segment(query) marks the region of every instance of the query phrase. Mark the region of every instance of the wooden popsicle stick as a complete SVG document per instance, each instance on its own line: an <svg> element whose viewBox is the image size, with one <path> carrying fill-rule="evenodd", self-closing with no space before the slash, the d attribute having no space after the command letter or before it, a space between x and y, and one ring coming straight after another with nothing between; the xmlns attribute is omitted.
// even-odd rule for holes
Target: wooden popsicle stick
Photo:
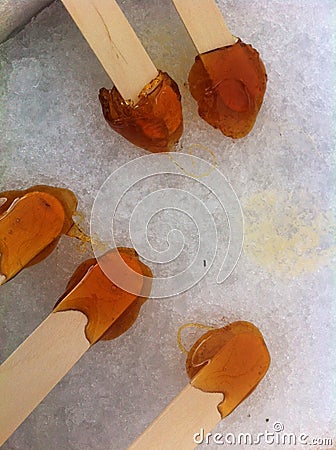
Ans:
<svg viewBox="0 0 336 450"><path fill-rule="evenodd" d="M134 249L126 248L117 248L105 253L98 260L90 259L84 262L76 269L67 286L66 292L57 303L53 311L41 324L7 359L0 367L0 447L13 432L92 345L99 340L109 331L109 339L119 336L111 334L111 326L119 324L119 331L123 332L133 324L138 312L134 315L134 307L130 316L126 318L128 310L133 304L140 305L146 300L150 292L150 283L143 277L152 276L150 269L138 260L138 256ZM122 289L115 285L109 276L117 270L121 279L127 278L129 285L137 294ZM120 258L128 269L120 266ZM139 261L135 265L134 257ZM98 289L99 297L96 293Z"/></svg>
<svg viewBox="0 0 336 450"><path fill-rule="evenodd" d="M119 92L125 100L132 99L135 103L138 99L138 95L145 85L151 81L158 75L158 71L147 53L121 10L115 0L61 0L92 49L103 66L105 70L114 83Z"/></svg>
<svg viewBox="0 0 336 450"><path fill-rule="evenodd" d="M257 386L267 372L270 362L270 356L262 335L256 327L249 322L238 321L230 324L223 328L209 331L196 342L188 354L186 366L188 375L194 374L189 385L180 393L162 413L129 448L129 450L146 450L151 447L160 450L180 449L189 450L194 448L203 441L204 436L212 430L221 420L232 412ZM216 332L221 341L211 341ZM203 345L200 359L196 356ZM218 348L219 342L223 346ZM205 350L208 342L208 351Z"/></svg>
<svg viewBox="0 0 336 450"><path fill-rule="evenodd" d="M90 344L85 335L85 327L87 323L87 317L80 311L71 311L51 313L36 329L8 358L0 367L0 397L1 401L0 414L0 447L16 429L71 368L89 348Z"/></svg>
<svg viewBox="0 0 336 450"><path fill-rule="evenodd" d="M225 46L234 44L237 40L237 38L231 34L214 0L172 0L190 36L194 43L199 54L200 54Z"/></svg>
<svg viewBox="0 0 336 450"><path fill-rule="evenodd" d="M205 434L211 431L221 420L221 416L216 406L223 400L223 393L206 393L188 384L181 392L138 438L137 438L127 450L149 450L155 443L155 450L166 450L177 449L190 450L195 448L198 444L194 441L194 437L202 428Z"/></svg>

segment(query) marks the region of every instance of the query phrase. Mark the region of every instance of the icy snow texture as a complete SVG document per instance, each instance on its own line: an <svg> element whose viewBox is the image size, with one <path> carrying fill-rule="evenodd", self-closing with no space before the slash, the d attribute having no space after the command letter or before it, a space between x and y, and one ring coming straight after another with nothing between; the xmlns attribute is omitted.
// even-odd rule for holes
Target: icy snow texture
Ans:
<svg viewBox="0 0 336 450"><path fill-rule="evenodd" d="M335 437L335 321L333 272L334 248L332 208L335 146L332 132L332 106L334 102L333 55L335 3L331 0L296 0L220 1L219 5L232 31L257 49L266 65L269 81L264 103L253 131L244 139L232 142L198 118L196 105L184 84L196 52L171 3L167 1L124 0L121 5L156 65L170 74L179 84L183 98L185 133L176 151L189 151L192 144L199 156L212 160L206 148L214 152L218 167L232 183L244 210L246 231L244 251L231 277L221 286L214 281L221 260L216 260L208 275L194 289L174 298L147 302L133 328L116 341L99 343L86 354L4 445L5 450L39 449L96 450L126 448L180 391L187 382L184 366L185 357L176 346L176 333L179 326L187 322L211 323L220 326L232 320L250 320L263 332L272 357L271 368L257 390L217 427L216 431L224 433L261 433L272 428L274 422L281 422L287 432L305 433L312 437ZM22 188L38 183L66 186L74 190L79 199L79 208L85 215L84 227L88 230L89 215L96 193L109 174L124 163L145 153L111 131L103 119L97 96L100 86L110 87L111 83L61 3L55 2L17 35L0 47L1 95L0 131L1 139L0 167L1 189ZM21 273L0 290L0 357L3 361L34 329L50 311L76 266L92 253L80 254L75 241L63 237L57 248L47 260ZM149 239L159 246L164 244L171 214L165 214L149 227ZM128 230L118 229L120 243L128 243ZM199 334L193 330L186 334L185 341L189 346ZM225 219L209 199L219 225ZM125 209L119 224L125 223ZM213 444L203 448L219 448Z"/></svg>
<svg viewBox="0 0 336 450"><path fill-rule="evenodd" d="M0 42L2 42L21 27L29 22L32 17L46 6L51 3L52 0L0 0Z"/></svg>

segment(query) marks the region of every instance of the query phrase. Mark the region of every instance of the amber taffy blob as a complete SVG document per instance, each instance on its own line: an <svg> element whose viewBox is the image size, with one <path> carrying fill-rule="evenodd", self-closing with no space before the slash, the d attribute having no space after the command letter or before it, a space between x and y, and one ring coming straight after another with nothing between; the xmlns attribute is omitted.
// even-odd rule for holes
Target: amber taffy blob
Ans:
<svg viewBox="0 0 336 450"><path fill-rule="evenodd" d="M244 43L239 39L235 44L216 49L197 56L189 74L189 88L192 95L198 103L198 111L200 116L212 126L221 130L224 135L234 138L241 138L247 135L253 127L262 104L266 88L267 76L264 65L257 51L250 45Z"/></svg>
<svg viewBox="0 0 336 450"><path fill-rule="evenodd" d="M54 312L73 310L78 310L87 316L88 320L85 331L88 341L92 344L101 339L105 340L114 339L129 329L137 318L141 305L145 302L149 295L151 287L152 271L140 261L134 249L126 248L117 248L105 253L99 260L103 262L104 272L95 258L86 261L79 266L73 275L68 284L65 292L55 305ZM131 292L126 291L115 285L105 272L106 267L112 269L117 262L117 251L130 270L124 275L132 286ZM132 280L132 271L143 276Z"/></svg>
<svg viewBox="0 0 336 450"><path fill-rule="evenodd" d="M68 233L74 225L72 217L76 210L77 200L74 194L68 189L40 185L24 190L7 191L0 193L0 285L14 276L22 269L37 263L47 257L54 249L61 235Z"/></svg>
<svg viewBox="0 0 336 450"><path fill-rule="evenodd" d="M256 387L268 370L270 363L270 356L262 335L258 329L251 322L237 321L225 327L208 331L195 343L189 352L186 364L187 373L193 386L207 392L219 392L224 394L224 400L217 406L222 418L230 414Z"/></svg>
<svg viewBox="0 0 336 450"><path fill-rule="evenodd" d="M168 74L160 71L157 77L144 87L139 94L139 100L135 103L131 101L125 101L115 87L111 90L104 88L100 89L99 98L104 116L106 120L113 130L120 134L132 143L137 146L153 152L166 152L170 150L174 144L178 142L183 130L183 123L180 92L176 83L170 78Z"/></svg>

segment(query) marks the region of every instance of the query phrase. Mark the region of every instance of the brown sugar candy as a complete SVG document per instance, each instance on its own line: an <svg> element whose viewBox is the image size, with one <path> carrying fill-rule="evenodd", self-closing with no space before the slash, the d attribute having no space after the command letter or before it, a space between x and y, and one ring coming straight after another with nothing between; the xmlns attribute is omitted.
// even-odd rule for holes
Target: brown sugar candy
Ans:
<svg viewBox="0 0 336 450"><path fill-rule="evenodd" d="M47 257L55 248L61 235L70 233L75 227L72 217L76 211L77 200L74 194L68 189L40 185L24 190L14 190L0 193L0 285L15 276L22 269L37 263Z"/></svg>
<svg viewBox="0 0 336 450"><path fill-rule="evenodd" d="M153 152L168 152L180 137L183 129L180 95L177 85L167 74L158 70L150 58L118 4L115 0L105 1L86 0L84 5L76 0L62 0L65 6L104 68L107 74L113 82L115 87L111 90L104 88L100 89L99 98L105 118L111 128L135 145Z"/></svg>
<svg viewBox="0 0 336 450"><path fill-rule="evenodd" d="M211 330L201 336L189 351L186 364L187 373L193 386L207 392L223 392L224 400L217 406L222 418L230 414L256 387L268 370L270 363L270 356L262 335L258 329L251 322L237 321L223 328Z"/></svg>
<svg viewBox="0 0 336 450"><path fill-rule="evenodd" d="M262 104L266 86L267 77L265 67L256 50L250 45L243 43L239 38L236 43L201 54L197 56L189 74L189 88L192 95L198 103L198 111L200 116L212 126L221 130L224 135L237 139L246 136L253 127Z"/></svg>
<svg viewBox="0 0 336 450"><path fill-rule="evenodd" d="M133 443L129 448L133 450L146 450L153 447L153 442L157 443L157 448L168 449L194 449L196 444L205 442L204 437L211 436L211 432L223 418L229 414L253 391L267 372L270 362L270 356L260 331L251 322L233 322L224 328L212 329L199 338L189 352L186 364L187 373L191 380L189 385L184 388L152 423ZM187 326L194 325L204 327L199 324L187 324L179 329L178 338L180 343L180 331Z"/></svg>
<svg viewBox="0 0 336 450"><path fill-rule="evenodd" d="M55 305L54 312L73 310L79 310L89 319L84 332L91 345L100 340L109 340L118 337L130 328L136 320L140 309L150 293L152 274L151 270L139 260L138 256L134 249L126 248L117 248L108 252L101 257L100 262L103 262L104 271L96 259L90 259L81 264L74 273L68 284L64 294ZM130 283L130 293L113 284L113 280L106 275L105 268L113 270L118 262L117 251L130 269L125 272L125 280ZM133 271L142 277L134 277ZM112 321L111 327L107 328Z"/></svg>
<svg viewBox="0 0 336 450"><path fill-rule="evenodd" d="M183 128L183 123L181 103L181 98L177 84L171 79L167 73L159 71L158 76L144 87L138 96L139 100L136 104L131 101L125 101L116 88L109 90L102 88L99 93L99 98L105 118L113 130L117 132L137 146L153 152L166 152L170 150L175 143L177 143L182 134Z"/></svg>
<svg viewBox="0 0 336 450"><path fill-rule="evenodd" d="M1 400L0 417L0 447L83 355L101 338L110 339L118 336L130 327L138 313L140 305L145 301L150 292L152 276L151 270L139 261L138 256L133 249L120 248L111 250L95 260L86 261L77 269L69 283L66 291L52 312L31 334L0 366L0 396ZM125 289L119 288L113 281L121 269L121 277L116 277Z"/></svg>

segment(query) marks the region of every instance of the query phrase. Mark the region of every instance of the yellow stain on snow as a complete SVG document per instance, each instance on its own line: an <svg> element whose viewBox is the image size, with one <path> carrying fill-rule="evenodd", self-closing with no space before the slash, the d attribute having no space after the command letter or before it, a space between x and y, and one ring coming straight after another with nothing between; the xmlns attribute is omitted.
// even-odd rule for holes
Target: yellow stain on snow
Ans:
<svg viewBox="0 0 336 450"><path fill-rule="evenodd" d="M189 350L185 347L182 341L182 332L187 328L195 327L201 329L212 330L216 328L216 327L208 325L206 325L198 323L186 323L179 327L177 334L177 343L179 348L183 353L188 354Z"/></svg>
<svg viewBox="0 0 336 450"><path fill-rule="evenodd" d="M318 199L311 198L304 192L295 193L285 192L264 191L256 194L242 201L245 222L244 239L244 251L250 255L261 265L273 272L279 272L292 276L296 276L303 273L313 272L322 266L329 265L335 255L335 221L330 211L324 211L319 208Z"/></svg>
<svg viewBox="0 0 336 450"><path fill-rule="evenodd" d="M189 155L192 168L193 169L189 170L184 167L178 162L175 159L169 152L168 154L169 158L187 175L193 178L198 179L206 178L208 176L215 170L217 165L217 161L216 156L214 152L211 148L207 146L202 144L193 143L189 145L189 146L186 152ZM209 163L208 168L203 172L199 172L197 165L200 166L199 160L195 160L194 156L201 159L205 158L201 156L195 155L196 152L205 152L211 159Z"/></svg>
<svg viewBox="0 0 336 450"><path fill-rule="evenodd" d="M74 223L70 230L68 231L67 235L75 238L79 240L77 247L78 253L85 253L87 250L88 244L97 251L105 252L112 247L107 242L103 242L97 235L90 235L86 234L83 230L83 225L85 221L85 216L81 211L76 211L73 217ZM74 220L76 216L77 220Z"/></svg>

